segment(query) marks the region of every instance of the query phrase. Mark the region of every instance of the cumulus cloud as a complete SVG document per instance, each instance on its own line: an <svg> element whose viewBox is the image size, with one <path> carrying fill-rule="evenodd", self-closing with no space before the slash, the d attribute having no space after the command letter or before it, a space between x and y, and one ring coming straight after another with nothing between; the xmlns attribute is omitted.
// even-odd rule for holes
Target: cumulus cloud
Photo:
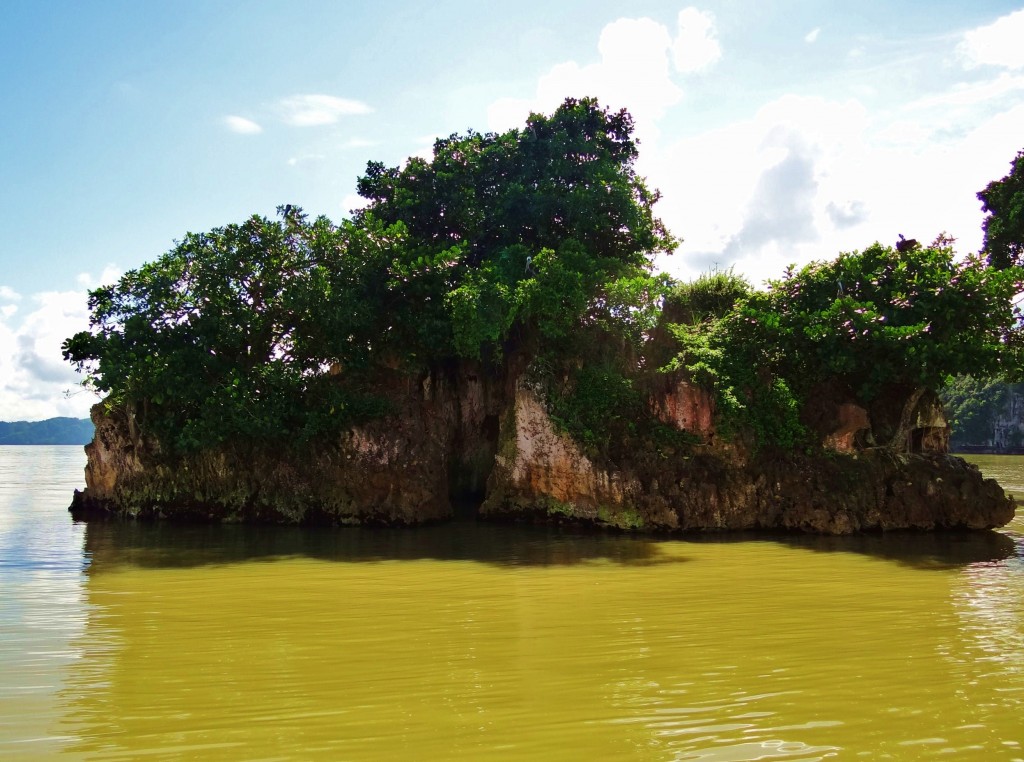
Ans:
<svg viewBox="0 0 1024 762"><path fill-rule="evenodd" d="M258 123L243 117L235 115L224 116L222 121L227 129L238 134L250 135L262 133L263 129Z"/></svg>
<svg viewBox="0 0 1024 762"><path fill-rule="evenodd" d="M18 301L21 299L21 295L9 287L4 285L0 285L0 300L9 301Z"/></svg>
<svg viewBox="0 0 1024 762"><path fill-rule="evenodd" d="M283 99L277 104L284 122L292 126L317 126L334 124L344 116L372 114L373 108L362 102L324 94L298 94Z"/></svg>
<svg viewBox="0 0 1024 762"><path fill-rule="evenodd" d="M367 206L371 201L357 194L347 194L342 200L339 206L343 212L347 215L354 211L361 209Z"/></svg>
<svg viewBox="0 0 1024 762"><path fill-rule="evenodd" d="M76 281L80 288L86 290L90 290L102 286L112 284L119 280L124 273L117 265L111 264L107 264L97 277L88 272L77 275Z"/></svg>
<svg viewBox="0 0 1024 762"><path fill-rule="evenodd" d="M682 100L683 92L673 79L673 72L690 73L705 70L721 57L721 52L715 33L713 17L694 8L688 8L680 12L675 35L665 25L648 18L621 18L605 26L598 39L599 61L582 65L574 60L558 64L541 76L533 98L501 98L490 104L487 114L489 128L498 131L521 125L530 111L550 113L568 96L596 96L604 105L614 108L628 107L637 124L637 134L644 140L656 137L656 124L670 108Z"/></svg>
<svg viewBox="0 0 1024 762"><path fill-rule="evenodd" d="M89 326L85 291L42 292L25 300L32 305L17 323L12 316L0 314L0 420L39 420L56 416L86 417L90 406L96 402L96 396L79 388L80 379L71 366L63 361L60 349L64 339Z"/></svg>
<svg viewBox="0 0 1024 762"><path fill-rule="evenodd" d="M650 183L665 193L657 211L673 231L686 239L676 255L659 263L678 277L692 277L711 265L733 266L756 282L779 275L787 264L834 257L837 253L865 247L876 240L892 244L899 232L926 242L945 230L957 238L962 253L980 248L982 215L975 193L1006 172L1024 131L1024 105L994 98L981 104L990 111L964 111L952 130L938 130L937 109L914 106L870 113L857 101L787 95L763 106L752 118L668 144L647 164ZM960 97L953 86L937 99Z"/></svg>
<svg viewBox="0 0 1024 762"><path fill-rule="evenodd" d="M721 58L721 49L718 41L712 13L689 7L679 12L677 23L677 33L672 43L673 62L676 70L685 73L698 72L708 68Z"/></svg>
<svg viewBox="0 0 1024 762"><path fill-rule="evenodd" d="M771 148L781 148L784 152L780 161L763 171L758 179L741 228L729 241L723 252L725 258L730 261L745 252L759 249L769 243L788 247L817 239L818 235L814 219L814 204L819 185L815 177L816 159L813 149L807 144L802 134L793 129L783 129L770 134L768 144Z"/></svg>
<svg viewBox="0 0 1024 762"><path fill-rule="evenodd" d="M867 220L867 207L863 201L855 200L837 201L833 200L826 203L825 210L827 215L833 226L839 229L845 229L853 227Z"/></svg>
<svg viewBox="0 0 1024 762"><path fill-rule="evenodd" d="M974 29L966 33L957 50L966 67L971 68L983 65L997 66L1014 70L1024 68L1024 8L1001 17L991 24Z"/></svg>

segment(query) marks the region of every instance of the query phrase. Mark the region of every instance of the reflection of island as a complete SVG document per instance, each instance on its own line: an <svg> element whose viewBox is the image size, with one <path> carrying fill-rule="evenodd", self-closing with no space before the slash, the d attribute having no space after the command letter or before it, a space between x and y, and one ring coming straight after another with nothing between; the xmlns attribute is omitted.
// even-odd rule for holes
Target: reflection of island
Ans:
<svg viewBox="0 0 1024 762"><path fill-rule="evenodd" d="M433 560L444 562L470 562L513 567L573 565L602 562L630 565L645 565L680 562L678 557L663 557L661 544L652 539L600 533L581 534L547 527L499 526L469 522L401 529L349 527L341 528L273 527L254 525L181 525L152 522L92 522L86 525L85 550L90 562L88 572L91 576L133 567L158 569L273 561L291 558L348 563Z"/></svg>
<svg viewBox="0 0 1024 762"><path fill-rule="evenodd" d="M465 523L408 530L342 530L109 523L88 525L87 625L62 700L65 720L57 732L75 737L67 752L88 757L302 758L559 759L709 759L726 749L764 759L804 758L815 750L847 749L897 757L912 744L941 734L951 748L979 745L987 752L1017 718L1001 708L1024 684L1024 676L1011 670L1019 658L1020 575L1012 539L995 533L902 535L842 538L702 537L694 543ZM991 604L1018 612L991 628L970 594L992 569L1002 590ZM984 707L995 685L1008 691L995 714ZM995 664L980 658L979 635L990 654L1006 660ZM1000 670L997 684L985 675Z"/></svg>

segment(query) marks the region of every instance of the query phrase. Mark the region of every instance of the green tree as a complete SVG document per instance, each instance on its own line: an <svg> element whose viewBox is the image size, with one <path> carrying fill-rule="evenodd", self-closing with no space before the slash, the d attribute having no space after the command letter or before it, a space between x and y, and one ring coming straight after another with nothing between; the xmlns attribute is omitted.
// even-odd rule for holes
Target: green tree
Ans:
<svg viewBox="0 0 1024 762"><path fill-rule="evenodd" d="M871 400L888 387L902 387L911 391L903 414L906 419L926 389L939 389L952 375L969 372L985 378L1020 373L1024 334L1013 298L1024 286L1024 270L1017 267L993 269L978 255L959 260L946 240L900 252L877 243L860 252L847 253L830 262L812 262L742 299L730 313L703 330L677 328L684 347L676 362L716 387L722 408L760 432L766 441L790 442L795 430L795 412L815 386L829 380L840 381L862 399Z"/></svg>
<svg viewBox="0 0 1024 762"><path fill-rule="evenodd" d="M1011 171L1002 179L992 182L976 196L983 202L983 210L987 215L983 223L984 239L983 250L992 266L1001 268L1013 265L1024 265L1024 149L1011 162Z"/></svg>
<svg viewBox="0 0 1024 762"><path fill-rule="evenodd" d="M330 356L316 339L323 334L323 306L331 296L345 237L324 217L310 223L297 208L283 207L278 222L259 217L200 234L189 233L170 252L139 269L126 273L117 283L90 292L91 328L66 340L63 355L81 370L110 406L122 408L133 425L150 430L166 444L183 450L213 444L238 436L273 439L314 426L320 408L337 411L346 405L336 385L325 384Z"/></svg>
<svg viewBox="0 0 1024 762"><path fill-rule="evenodd" d="M467 133L436 141L433 161L413 157L401 170L371 162L357 189L370 203L351 220L336 226L322 217L311 222L293 206L281 207L277 221L255 216L245 222L187 236L167 254L90 295L91 328L66 340L63 353L115 407L170 446L190 450L237 439L297 441L381 412L382 402L366 392L383 368L417 370L464 358L501 360L510 340L535 352L541 345L570 340L579 328L598 327L639 343L654 320L664 280L651 275L653 255L677 245L651 210L658 197L635 172L636 147L627 111L609 112L591 99L569 99L552 116L531 115L524 129L498 134Z"/></svg>
<svg viewBox="0 0 1024 762"><path fill-rule="evenodd" d="M499 134L471 132L435 141L433 161L413 157L401 170L371 162L357 189L371 203L357 215L357 223L403 224L407 231L406 245L393 271L395 297L416 310L402 309L395 327L407 350L470 357L497 353L514 327L529 334L553 337L564 335L581 319L600 320L622 292L622 282L634 281L636 295L653 293L657 287L649 281L653 254L672 251L676 244L652 209L660 194L649 189L633 168L638 154L630 114L602 109L594 99L568 99L550 116L531 114L524 128ZM614 282L621 284L613 296L606 289Z"/></svg>

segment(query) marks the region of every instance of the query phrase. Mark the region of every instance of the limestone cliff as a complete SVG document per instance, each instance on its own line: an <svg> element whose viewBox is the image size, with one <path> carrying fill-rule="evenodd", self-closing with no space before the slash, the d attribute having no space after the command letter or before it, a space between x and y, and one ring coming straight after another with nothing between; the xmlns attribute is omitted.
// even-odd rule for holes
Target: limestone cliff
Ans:
<svg viewBox="0 0 1024 762"><path fill-rule="evenodd" d="M496 442L494 386L468 368L455 377L441 372L414 378L388 378L389 394L399 408L389 417L349 430L336 441L292 451L255 445L225 447L185 457L168 457L152 439L137 431L128 415L96 405L91 414L97 430L93 442L87 446L86 491L76 494L72 511L87 514L111 514L136 518L181 518L197 520L346 524L359 523L412 524L450 518L452 488L481 493L494 454L485 434L491 428Z"/></svg>
<svg viewBox="0 0 1024 762"><path fill-rule="evenodd" d="M94 407L95 439L87 448L86 491L76 494L72 511L135 517L334 524L361 523L411 524L447 519L461 502L478 504L481 518L572 523L661 532L771 528L839 534L868 530L996 527L1011 521L1015 506L994 481L984 479L975 467L947 454L948 428L934 395L922 394L900 415L906 395L898 390L867 408L836 390L824 390L804 416L823 446L808 453L758 451L740 438L726 439L717 435L712 397L682 377L666 381L650 395L650 411L663 422L693 435L693 444L674 452L636 453L612 462L590 456L552 421L542 390L523 373L494 378L469 365L417 377L396 377L389 382L395 414L298 454L256 446L223 448L182 458L168 458L123 414ZM907 436L880 446L899 429L897 418L909 423Z"/></svg>
<svg viewBox="0 0 1024 762"><path fill-rule="evenodd" d="M993 480L984 480L976 468L946 453L945 440L935 429L945 431L945 422L929 397L915 411L911 440L917 452L899 452L887 447L857 448L853 443L857 435L872 428L867 411L848 401L835 406L836 429L822 435L825 451L812 455L793 453L752 453L736 443L720 441L705 427L706 442L684 455L652 464L641 459L610 469L594 464L571 440L554 428L534 390L520 381L506 419L483 515L549 520L579 520L621 528L663 531L774 528L840 534L868 530L961 528L988 528L1005 524L1014 516L1014 505ZM710 403L700 389L681 383L672 393L676 398L671 407L659 400L659 409L698 409ZM687 420L711 420L709 415L698 415Z"/></svg>

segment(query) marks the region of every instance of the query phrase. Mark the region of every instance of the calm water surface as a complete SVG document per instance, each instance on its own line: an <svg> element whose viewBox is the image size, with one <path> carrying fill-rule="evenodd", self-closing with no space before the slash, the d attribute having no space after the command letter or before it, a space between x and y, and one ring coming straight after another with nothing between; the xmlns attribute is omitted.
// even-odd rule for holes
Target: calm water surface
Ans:
<svg viewBox="0 0 1024 762"><path fill-rule="evenodd" d="M79 447L0 447L0 759L154 760L779 760L1024 760L1024 520L999 532L835 538L745 536L666 541L463 524L407 531L320 530L71 523L66 512L71 490L81 484L84 458ZM1024 495L1024 458L978 459L984 469Z"/></svg>

